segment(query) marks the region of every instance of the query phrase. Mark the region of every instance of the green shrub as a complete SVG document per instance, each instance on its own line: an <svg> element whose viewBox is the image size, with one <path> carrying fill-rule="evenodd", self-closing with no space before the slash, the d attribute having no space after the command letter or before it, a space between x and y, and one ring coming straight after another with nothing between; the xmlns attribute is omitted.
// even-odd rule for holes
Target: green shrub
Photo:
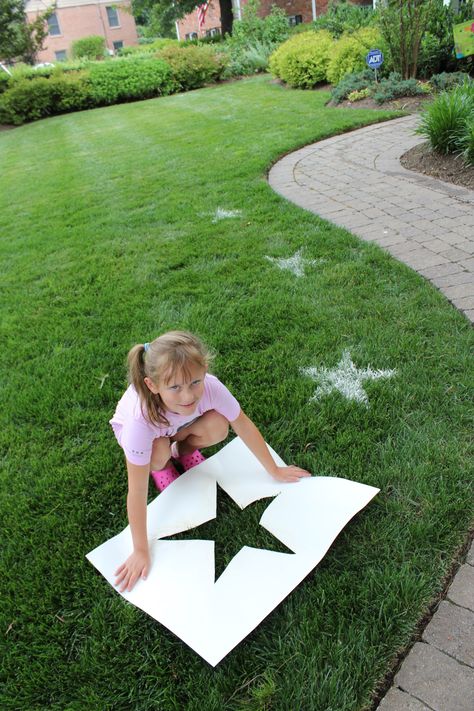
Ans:
<svg viewBox="0 0 474 711"><path fill-rule="evenodd" d="M178 87L173 79L170 66L163 59L151 58L133 58L118 58L105 62L95 63L90 66L89 75L91 94L96 104L107 105L130 100L143 99L173 93Z"/></svg>
<svg viewBox="0 0 474 711"><path fill-rule="evenodd" d="M356 102L361 100L370 96L370 89L371 88L367 87L359 90L355 90L349 93L348 97L347 97L350 102Z"/></svg>
<svg viewBox="0 0 474 711"><path fill-rule="evenodd" d="M269 62L269 58L274 49L274 45L266 44L262 42L256 41L238 52L226 52L228 57L228 64L223 74L223 78L251 75L260 72L264 72L268 70Z"/></svg>
<svg viewBox="0 0 474 711"><path fill-rule="evenodd" d="M293 87L304 88L311 88L320 82L325 81L333 40L329 32L323 30L316 32L312 31L292 36L284 43L270 56L269 67L272 73Z"/></svg>
<svg viewBox="0 0 474 711"><path fill-rule="evenodd" d="M474 115L470 115L472 116L466 121L464 134L460 137L459 146L462 155L466 163L474 167Z"/></svg>
<svg viewBox="0 0 474 711"><path fill-rule="evenodd" d="M165 47L173 45L179 45L179 41L169 38L156 38L142 42L138 45L132 45L123 47L118 50L118 56L143 55L149 55Z"/></svg>
<svg viewBox="0 0 474 711"><path fill-rule="evenodd" d="M372 96L376 102L380 104L400 97L422 95L427 93L416 79L402 79L400 73L392 72L388 78L384 78L377 84L372 87Z"/></svg>
<svg viewBox="0 0 474 711"><path fill-rule="evenodd" d="M273 4L270 14L263 18L258 15L260 4L259 0L249 0L242 10L242 20L233 22L233 31L232 35L228 40L230 45L242 48L254 45L258 42L267 45L276 45L287 39L290 33L290 30L285 12Z"/></svg>
<svg viewBox="0 0 474 711"><path fill-rule="evenodd" d="M434 90L438 92L448 90L459 84L462 84L469 79L469 75L464 72L454 72L450 73L442 72L444 73L437 74L430 77L430 83Z"/></svg>
<svg viewBox="0 0 474 711"><path fill-rule="evenodd" d="M8 88L10 80L10 76L5 72L2 70L0 70L0 94L1 94Z"/></svg>
<svg viewBox="0 0 474 711"><path fill-rule="evenodd" d="M88 36L73 42L71 49L73 58L78 59L84 58L95 59L99 59L103 58L105 51L105 39L101 36Z"/></svg>
<svg viewBox="0 0 474 711"><path fill-rule="evenodd" d="M52 100L50 83L47 78L40 77L34 81L30 81L24 78L19 80L10 88L5 91L0 97L0 123L19 125L29 121L33 121L42 118L51 114L52 110Z"/></svg>
<svg viewBox="0 0 474 711"><path fill-rule="evenodd" d="M40 77L32 81L23 78L18 80L6 91L0 97L0 122L16 125L57 114L89 108L95 104L89 89L89 85L86 76L80 73L73 75L54 76L50 78Z"/></svg>
<svg viewBox="0 0 474 711"><path fill-rule="evenodd" d="M323 29L329 31L332 37L337 38L346 33L351 33L363 27L375 24L376 17L371 7L362 7L353 5L343 0L338 2L330 2L327 12L319 17L312 23L314 28L317 30Z"/></svg>
<svg viewBox="0 0 474 711"><path fill-rule="evenodd" d="M358 30L352 34L344 35L337 41L331 49L331 54L327 70L327 80L332 84L337 84L345 75L354 73L363 70L366 65L365 59L369 50L376 47L381 49L381 36L377 29L372 27L367 27Z"/></svg>
<svg viewBox="0 0 474 711"><path fill-rule="evenodd" d="M367 69L361 72L346 75L331 91L331 98L334 103L339 103L349 97L349 94L356 91L360 91L371 86L375 81L374 73L372 69Z"/></svg>
<svg viewBox="0 0 474 711"><path fill-rule="evenodd" d="M216 81L221 78L227 63L226 57L209 46L168 46L155 55L168 64L171 68L173 78L181 90L187 90L201 87L208 83Z"/></svg>
<svg viewBox="0 0 474 711"><path fill-rule="evenodd" d="M416 132L428 138L432 149L441 153L455 153L467 149L469 154L469 139L467 145L463 144L466 134L470 135L470 128L474 115L474 81L467 81L463 84L456 86L450 91L443 92L437 96L433 102L423 114L421 122Z"/></svg>

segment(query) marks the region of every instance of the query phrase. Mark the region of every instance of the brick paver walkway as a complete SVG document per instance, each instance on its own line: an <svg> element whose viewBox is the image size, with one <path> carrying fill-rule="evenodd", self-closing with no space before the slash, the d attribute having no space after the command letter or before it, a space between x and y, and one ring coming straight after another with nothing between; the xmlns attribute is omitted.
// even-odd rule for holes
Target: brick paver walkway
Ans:
<svg viewBox="0 0 474 711"><path fill-rule="evenodd" d="M474 323L474 192L405 170L400 164L399 156L424 139L412 133L419 118L413 115L324 140L285 156L270 170L269 183L276 191L293 202L349 230L363 239L375 242L435 284L458 309ZM422 635L422 641L415 643L395 676L394 684L379 705L379 711L474 711L474 547L473 543L465 563L460 568L443 600Z"/></svg>
<svg viewBox="0 0 474 711"><path fill-rule="evenodd" d="M276 191L293 202L350 231L363 239L375 242L435 284L458 309L474 323L474 191L450 184L404 169L398 160L401 154L424 139L413 134L419 116L413 115L374 125L312 144L284 157L270 170L269 183Z"/></svg>

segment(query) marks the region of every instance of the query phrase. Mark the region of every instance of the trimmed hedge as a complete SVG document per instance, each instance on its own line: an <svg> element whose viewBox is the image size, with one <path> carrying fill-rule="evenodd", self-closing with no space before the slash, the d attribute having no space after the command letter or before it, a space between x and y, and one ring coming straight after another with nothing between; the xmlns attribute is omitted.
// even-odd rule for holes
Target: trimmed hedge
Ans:
<svg viewBox="0 0 474 711"><path fill-rule="evenodd" d="M8 124L18 125L57 114L89 108L94 105L87 79L82 75L71 75L55 76L51 78L39 77L35 80L21 79L16 82L0 96L0 122Z"/></svg>
<svg viewBox="0 0 474 711"><path fill-rule="evenodd" d="M325 81L330 54L334 41L328 31L323 30L316 32L312 31L294 35L285 42L270 56L269 64L270 72L293 87L300 88L311 88L321 82Z"/></svg>
<svg viewBox="0 0 474 711"><path fill-rule="evenodd" d="M140 58L130 57L91 65L88 75L91 95L96 105L108 105L125 101L144 99L174 93L177 89L177 84L172 75L171 69L167 63L160 59L154 58Z"/></svg>

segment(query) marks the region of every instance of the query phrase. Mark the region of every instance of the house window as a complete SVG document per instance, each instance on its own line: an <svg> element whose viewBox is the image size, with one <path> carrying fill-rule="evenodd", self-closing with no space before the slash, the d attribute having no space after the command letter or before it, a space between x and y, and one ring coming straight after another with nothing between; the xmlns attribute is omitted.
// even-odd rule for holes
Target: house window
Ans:
<svg viewBox="0 0 474 711"><path fill-rule="evenodd" d="M59 51L55 51L55 57L57 61L65 61L67 58L67 51L65 50L57 50Z"/></svg>
<svg viewBox="0 0 474 711"><path fill-rule="evenodd" d="M185 35L185 40L191 40L198 39L198 35L197 32L192 32Z"/></svg>
<svg viewBox="0 0 474 711"><path fill-rule="evenodd" d="M117 9L111 6L107 6L106 9L108 20L109 26L112 28L121 26L120 25L119 18Z"/></svg>
<svg viewBox="0 0 474 711"><path fill-rule="evenodd" d="M123 41L119 40L120 41L114 41L113 43L114 51L116 52L124 46Z"/></svg>
<svg viewBox="0 0 474 711"><path fill-rule="evenodd" d="M47 19L48 27L48 32L50 36L54 36L61 35L61 31L56 13L54 13Z"/></svg>
<svg viewBox="0 0 474 711"><path fill-rule="evenodd" d="M293 15L295 16L290 16L289 15L288 20L290 27L292 27L302 23L302 15Z"/></svg>
<svg viewBox="0 0 474 711"><path fill-rule="evenodd" d="M213 28L205 31L207 32L205 33L206 37L210 37L215 36L220 34L220 29L218 28Z"/></svg>

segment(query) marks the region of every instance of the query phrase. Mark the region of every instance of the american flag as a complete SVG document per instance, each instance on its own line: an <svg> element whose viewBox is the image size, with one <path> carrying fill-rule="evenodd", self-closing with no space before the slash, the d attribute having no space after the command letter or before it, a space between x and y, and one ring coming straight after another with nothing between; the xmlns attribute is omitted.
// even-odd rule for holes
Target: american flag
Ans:
<svg viewBox="0 0 474 711"><path fill-rule="evenodd" d="M203 4L202 4L197 7L197 13L199 25L200 30L202 28L205 22L205 18L207 10L209 6L210 2L209 1Z"/></svg>

